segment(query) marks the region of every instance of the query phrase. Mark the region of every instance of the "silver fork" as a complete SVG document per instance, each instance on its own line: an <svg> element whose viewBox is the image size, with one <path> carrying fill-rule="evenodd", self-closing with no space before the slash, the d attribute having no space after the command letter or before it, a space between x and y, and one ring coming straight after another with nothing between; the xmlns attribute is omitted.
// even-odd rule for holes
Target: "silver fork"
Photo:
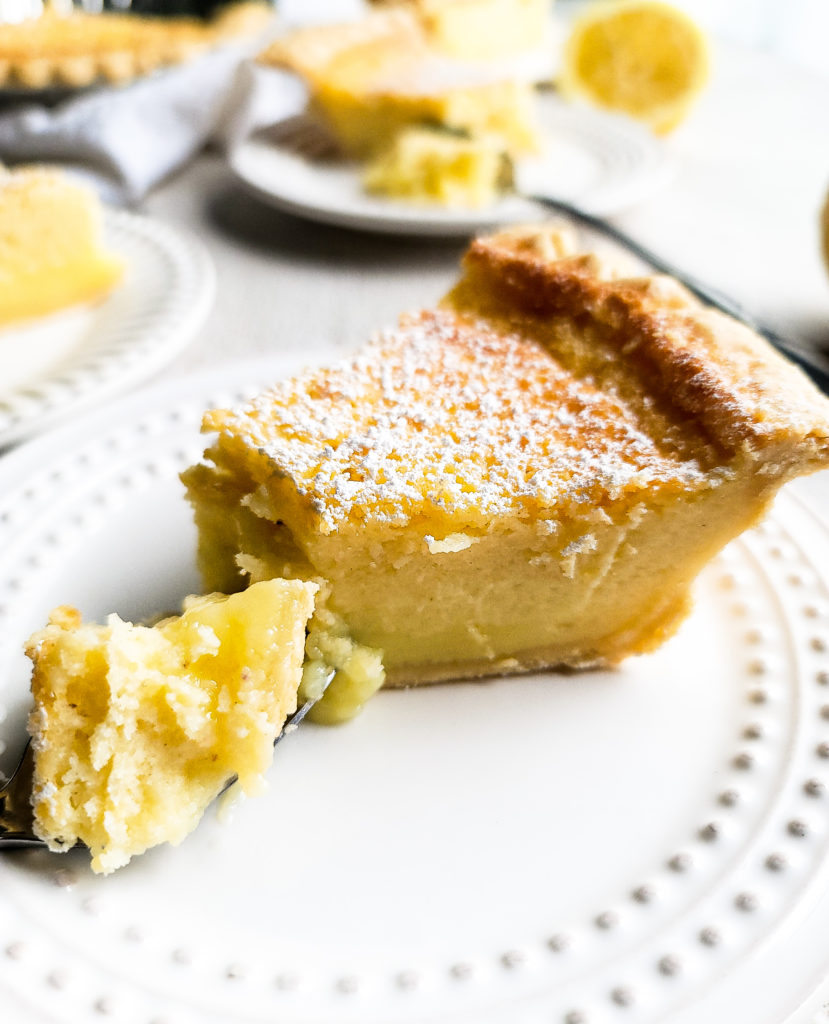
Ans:
<svg viewBox="0 0 829 1024"><path fill-rule="evenodd" d="M257 131L256 137L277 146L288 150L311 161L322 161L340 159L344 156L335 139L324 126L304 112Z"/></svg>
<svg viewBox="0 0 829 1024"><path fill-rule="evenodd" d="M46 849L46 843L33 832L33 812L31 801L34 764L34 754L30 739L26 745L20 761L11 778L0 791L0 851L19 849ZM322 696L334 677L335 671L331 669L319 694L306 701L292 714L288 716L274 742L274 746L296 729L314 705ZM234 775L219 792L224 792L237 780Z"/></svg>

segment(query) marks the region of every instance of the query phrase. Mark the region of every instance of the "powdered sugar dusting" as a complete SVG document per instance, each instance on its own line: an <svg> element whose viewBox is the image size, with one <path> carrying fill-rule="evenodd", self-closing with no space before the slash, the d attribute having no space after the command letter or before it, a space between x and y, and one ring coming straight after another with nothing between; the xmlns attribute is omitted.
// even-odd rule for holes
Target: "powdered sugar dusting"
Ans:
<svg viewBox="0 0 829 1024"><path fill-rule="evenodd" d="M449 312L424 312L404 322L399 329L382 332L348 362L279 384L236 411L208 413L206 424L258 451L270 471L289 476L319 515L321 530L329 533L351 518L402 523L421 513L460 517L466 525L484 525L499 516L553 516L565 510L574 513L635 496L666 483L694 490L711 483L695 462L648 437L632 409L616 398L569 374L542 346L517 336L499 334L482 323L461 322Z"/></svg>

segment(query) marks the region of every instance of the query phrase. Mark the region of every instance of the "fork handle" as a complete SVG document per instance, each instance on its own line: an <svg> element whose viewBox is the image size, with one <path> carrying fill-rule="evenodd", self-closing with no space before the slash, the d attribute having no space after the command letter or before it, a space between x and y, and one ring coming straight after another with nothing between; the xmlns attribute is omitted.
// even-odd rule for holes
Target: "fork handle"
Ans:
<svg viewBox="0 0 829 1024"><path fill-rule="evenodd" d="M28 832L21 832L5 831L0 828L0 851L23 849L46 849L47 847L44 841Z"/></svg>
<svg viewBox="0 0 829 1024"><path fill-rule="evenodd" d="M24 750L20 762L11 779L6 785L0 788L0 849L44 847L45 843L33 834L33 813L30 798L32 787L34 763L33 749L30 740Z"/></svg>
<svg viewBox="0 0 829 1024"><path fill-rule="evenodd" d="M735 300L679 269L604 219L592 215L565 201L546 196L535 195L526 197L537 204L564 214L583 225L616 242L656 270L677 279L694 295L704 303L726 314L748 326L799 366L823 392L829 394L829 373L814 363L808 353L794 346L766 325L760 322Z"/></svg>

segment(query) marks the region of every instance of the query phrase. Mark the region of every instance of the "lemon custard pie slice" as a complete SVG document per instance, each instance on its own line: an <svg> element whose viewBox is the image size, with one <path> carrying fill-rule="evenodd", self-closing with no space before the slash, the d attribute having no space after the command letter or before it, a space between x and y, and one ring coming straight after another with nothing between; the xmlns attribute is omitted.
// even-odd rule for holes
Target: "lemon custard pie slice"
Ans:
<svg viewBox="0 0 829 1024"><path fill-rule="evenodd" d="M111 290L122 276L123 268L120 259L106 248L103 236L102 208L95 194L57 170L34 167L11 171L0 168L0 327L50 313L72 305L101 298Z"/></svg>
<svg viewBox="0 0 829 1024"><path fill-rule="evenodd" d="M403 318L397 328L381 332L349 361L283 381L240 408L208 411L203 428L214 435L202 461L184 474L200 534L199 561L208 589L232 590L269 577L319 580L318 612L331 616L356 644L381 653L389 686L564 666L604 665L655 647L675 630L689 609L691 584L705 563L730 540L759 519L784 481L829 465L829 403L802 374L749 329L700 304L671 279L616 277L596 256L579 253L559 231L533 225L474 242L465 257L463 277L438 308Z"/></svg>
<svg viewBox="0 0 829 1024"><path fill-rule="evenodd" d="M501 138L506 149L513 155L534 151L538 145L531 85L478 66L474 67L451 58L435 49L417 16L409 9L397 8L387 11L377 11L354 23L316 26L295 31L276 40L259 58L261 63L293 71L305 79L310 91L310 112L331 132L346 155L359 158L369 157L388 144L397 131L416 125L441 125L473 134L484 132Z"/></svg>

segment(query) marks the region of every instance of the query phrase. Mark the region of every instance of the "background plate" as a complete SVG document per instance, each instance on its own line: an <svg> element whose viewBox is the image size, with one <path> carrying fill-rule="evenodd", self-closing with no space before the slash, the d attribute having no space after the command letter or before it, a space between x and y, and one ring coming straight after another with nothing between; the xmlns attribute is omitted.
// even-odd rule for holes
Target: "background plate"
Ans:
<svg viewBox="0 0 829 1024"><path fill-rule="evenodd" d="M265 134L252 137L236 147L229 159L236 177L259 199L288 213L339 226L396 234L463 237L494 224L538 217L538 207L517 198L508 198L481 210L452 209L403 203L367 194L362 189L360 168L358 164L313 162L271 143ZM537 191L580 204L586 210L597 215L611 215L640 201L664 182L671 169L665 147L646 129L631 120L576 104L567 104L550 92L539 96L539 118L546 141L541 156L521 162L517 173L523 191Z"/></svg>
<svg viewBox="0 0 829 1024"><path fill-rule="evenodd" d="M0 860L0 1003L14 1024L112 1022L151 1024L415 1024L636 1024L744 1021L778 1024L812 992L825 971L829 934L829 580L829 527L803 497L829 493L826 474L784 492L767 522L733 544L702 574L694 612L677 636L652 656L630 659L619 671L531 677L379 694L353 724L329 730L306 724L278 750L266 796L239 806L232 823L221 825L212 812L180 849L158 848L108 879L93 877L83 854L6 853ZM194 566L195 531L176 475L203 450L197 427L203 406L230 402L299 365L295 358L218 372L131 397L16 451L0 462L0 722L4 768L11 769L23 737L28 670L20 645L56 603L75 602L86 615L140 617L171 606L198 584Z"/></svg>
<svg viewBox="0 0 829 1024"><path fill-rule="evenodd" d="M106 243L123 259L126 269L124 279L104 301L77 307L0 331L0 363L4 370L0 387L0 449L45 428L151 375L173 358L191 341L208 314L213 301L215 273L208 253L196 239L153 219L105 208Z"/></svg>

